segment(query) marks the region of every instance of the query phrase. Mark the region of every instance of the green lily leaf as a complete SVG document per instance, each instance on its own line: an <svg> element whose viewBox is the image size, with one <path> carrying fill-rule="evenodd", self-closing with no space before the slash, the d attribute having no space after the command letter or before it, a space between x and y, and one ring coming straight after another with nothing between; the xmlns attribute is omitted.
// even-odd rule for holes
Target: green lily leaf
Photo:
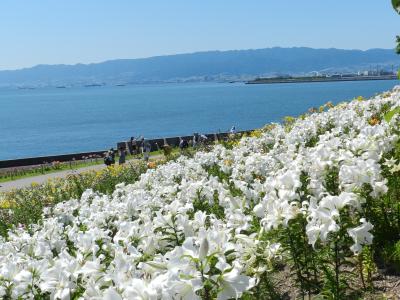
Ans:
<svg viewBox="0 0 400 300"><path fill-rule="evenodd" d="M384 117L385 121L389 123L391 119L392 119L395 114L400 113L400 106L398 107L397 107L387 113L386 113Z"/></svg>
<svg viewBox="0 0 400 300"><path fill-rule="evenodd" d="M400 14L400 0L392 0L392 4L394 9Z"/></svg>

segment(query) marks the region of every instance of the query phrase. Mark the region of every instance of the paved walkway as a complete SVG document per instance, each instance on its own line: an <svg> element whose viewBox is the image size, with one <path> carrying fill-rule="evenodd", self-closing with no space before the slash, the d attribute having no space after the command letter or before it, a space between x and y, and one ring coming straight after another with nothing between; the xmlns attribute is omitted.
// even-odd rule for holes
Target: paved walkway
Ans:
<svg viewBox="0 0 400 300"><path fill-rule="evenodd" d="M7 182L0 182L0 192L6 192L15 189L27 187L31 186L32 183L42 184L46 182L50 179L57 178L64 178L71 174L75 174L93 170L99 170L107 167L103 164L99 164L72 170L67 170L36 176L29 177ZM150 157L151 160L155 160L160 159L164 155L155 155ZM139 160L139 159L133 159L126 162L128 163Z"/></svg>

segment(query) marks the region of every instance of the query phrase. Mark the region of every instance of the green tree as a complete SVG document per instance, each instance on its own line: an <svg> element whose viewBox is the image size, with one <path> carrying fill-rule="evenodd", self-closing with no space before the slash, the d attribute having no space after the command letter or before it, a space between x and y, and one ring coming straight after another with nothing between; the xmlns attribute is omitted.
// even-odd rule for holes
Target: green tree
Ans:
<svg viewBox="0 0 400 300"><path fill-rule="evenodd" d="M400 0L392 0L392 3L393 7L398 14L400 14ZM397 44L396 51L399 55L400 53L400 36L397 36L396 39Z"/></svg>
<svg viewBox="0 0 400 300"><path fill-rule="evenodd" d="M395 10L400 14L400 0L392 0L392 4Z"/></svg>

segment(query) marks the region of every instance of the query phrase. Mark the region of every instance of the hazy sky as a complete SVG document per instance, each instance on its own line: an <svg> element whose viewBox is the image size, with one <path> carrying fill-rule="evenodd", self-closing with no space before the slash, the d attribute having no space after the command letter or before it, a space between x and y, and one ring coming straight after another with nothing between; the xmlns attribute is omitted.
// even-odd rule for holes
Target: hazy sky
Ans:
<svg viewBox="0 0 400 300"><path fill-rule="evenodd" d="M252 48L304 46L319 48L327 48L331 47L348 49L393 48L395 35L400 33L400 18L391 7L390 0L255 0L116 0L0 0L0 69L13 69L41 64L68 64L97 62L118 58L132 58L210 50L247 49Z"/></svg>

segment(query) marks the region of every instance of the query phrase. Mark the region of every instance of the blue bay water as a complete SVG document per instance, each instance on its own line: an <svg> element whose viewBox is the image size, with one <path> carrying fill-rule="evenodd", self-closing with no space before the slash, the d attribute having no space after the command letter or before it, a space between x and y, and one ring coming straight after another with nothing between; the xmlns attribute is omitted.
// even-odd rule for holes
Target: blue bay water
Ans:
<svg viewBox="0 0 400 300"><path fill-rule="evenodd" d="M228 130L234 124L238 130L257 128L271 122L280 122L284 116L291 115L295 116L329 101L336 103L359 96L370 97L377 93L393 88L399 81L361 81L359 82L340 82L260 85L230 84L175 84L153 85L135 85L120 87L97 87L57 89L53 88L44 88L32 90L0 89L0 160L26 157L99 150L115 147L116 142L135 136L143 135L148 138L183 135L189 135L194 132L207 133Z"/></svg>

